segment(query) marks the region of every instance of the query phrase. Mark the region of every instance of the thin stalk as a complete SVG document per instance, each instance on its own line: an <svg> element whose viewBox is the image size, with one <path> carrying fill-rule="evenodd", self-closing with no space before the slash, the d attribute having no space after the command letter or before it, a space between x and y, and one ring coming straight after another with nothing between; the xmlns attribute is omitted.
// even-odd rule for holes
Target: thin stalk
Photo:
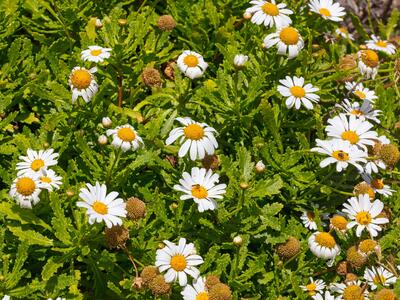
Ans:
<svg viewBox="0 0 400 300"><path fill-rule="evenodd" d="M121 150L119 147L118 150L116 152L113 162L110 167L107 174L106 181L108 184L110 181L110 177L111 179L112 172L115 166L119 162L121 151Z"/></svg>

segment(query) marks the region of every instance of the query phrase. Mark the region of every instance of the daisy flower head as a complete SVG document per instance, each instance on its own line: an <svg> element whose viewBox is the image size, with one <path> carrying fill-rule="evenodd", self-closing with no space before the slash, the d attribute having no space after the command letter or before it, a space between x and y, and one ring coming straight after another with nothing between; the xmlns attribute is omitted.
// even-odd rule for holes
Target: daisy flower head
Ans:
<svg viewBox="0 0 400 300"><path fill-rule="evenodd" d="M180 239L177 245L167 240L163 241L166 246L163 248L156 251L156 265L161 273L167 271L164 275L165 280L168 284L178 279L180 286L185 286L187 283L187 274L197 280L200 274L199 270L195 267L203 263L202 257L196 254L193 242L188 244L187 245L185 237Z"/></svg>
<svg viewBox="0 0 400 300"><path fill-rule="evenodd" d="M126 217L127 212L126 209L126 205L122 199L118 197L118 192L112 192L107 195L107 189L105 184L101 184L98 182L93 186L87 182L86 188L81 188L79 196L83 201L76 202L78 207L82 207L87 209L87 213L89 217L89 224L100 223L103 221L105 222L107 227L110 228L115 225L122 225L121 217Z"/></svg>
<svg viewBox="0 0 400 300"><path fill-rule="evenodd" d="M286 4L282 3L277 4L275 0L264 1L260 0L254 0L249 2L254 6L247 9L245 13L252 14L251 22L259 25L263 24L267 27L273 27L274 25L279 28L280 27L284 27L290 25L292 22L289 16L294 13L286 8Z"/></svg>
<svg viewBox="0 0 400 300"><path fill-rule="evenodd" d="M363 290L361 286L361 281L347 281L344 283L333 283L330 288L332 292L335 292L339 294L335 299L340 300L354 299L355 300L367 300L368 298L368 293L367 289Z"/></svg>
<svg viewBox="0 0 400 300"><path fill-rule="evenodd" d="M330 223L329 228L332 230L337 230L343 233L345 233L347 229L347 225L348 223L347 219L343 216L339 214L336 214L330 218Z"/></svg>
<svg viewBox="0 0 400 300"><path fill-rule="evenodd" d="M397 279L394 274L390 272L382 266L380 266L376 267L366 268L364 274L364 278L368 283L371 288L371 290L375 290L378 286L379 285L385 286L389 286L397 281Z"/></svg>
<svg viewBox="0 0 400 300"><path fill-rule="evenodd" d="M208 291L205 285L205 278L201 277L198 277L197 280L193 281L193 285L186 285L181 294L183 296L183 300L207 300L209 299L208 295Z"/></svg>
<svg viewBox="0 0 400 300"><path fill-rule="evenodd" d="M129 124L124 124L126 125L118 126L114 129L110 129L106 131L107 136L112 136L113 138L111 145L116 148L121 148L125 152L131 149L135 151L140 147L145 147L142 138L138 134L136 130Z"/></svg>
<svg viewBox="0 0 400 300"><path fill-rule="evenodd" d="M224 194L226 193L226 184L215 184L219 182L219 174L213 174L211 169L205 170L207 169L195 167L191 169L191 174L184 172L181 179L179 180L180 184L174 185L174 190L180 191L184 193L180 198L182 200L192 199L198 204L198 208L199 212L203 212L207 210L213 210L217 208L217 203L214 199L222 199Z"/></svg>
<svg viewBox="0 0 400 300"><path fill-rule="evenodd" d="M395 190L391 189L389 185L384 184L384 180L381 178L373 178L370 174L364 173L361 174L361 175L365 182L371 186L374 191L375 192L380 194L384 196L384 197L388 197L392 195Z"/></svg>
<svg viewBox="0 0 400 300"><path fill-rule="evenodd" d="M291 109L293 106L297 109L299 109L302 103L307 109L313 109L313 102L317 103L320 98L315 92L319 91L319 88L313 87L310 83L304 84L304 77L298 77L294 76L293 78L286 76L286 78L278 81L283 85L278 85L278 91L282 96L287 97L286 102L286 106Z"/></svg>
<svg viewBox="0 0 400 300"><path fill-rule="evenodd" d="M331 295L329 291L325 291L325 294L319 294L319 293L314 296L313 297L314 300L335 300L335 297L332 295Z"/></svg>
<svg viewBox="0 0 400 300"><path fill-rule="evenodd" d="M373 90L369 90L369 89L364 87L362 83L350 82L346 82L345 86L347 90L348 90L356 96L361 100L366 100L372 103L378 98Z"/></svg>
<svg viewBox="0 0 400 300"><path fill-rule="evenodd" d="M57 159L59 155L58 153L54 153L54 149L51 149L35 151L31 149L27 149L27 156L20 156L19 159L23 161L16 164L16 170L18 170L17 176L28 174L38 174L42 169L46 169L57 164L58 163Z"/></svg>
<svg viewBox="0 0 400 300"><path fill-rule="evenodd" d="M83 50L81 53L81 59L84 61L88 61L97 63L102 62L106 59L110 57L110 51L113 49L109 48L104 48L99 46L93 45L95 46L89 46L89 49Z"/></svg>
<svg viewBox="0 0 400 300"><path fill-rule="evenodd" d="M62 177L58 176L54 171L50 169L46 170L42 169L38 178L43 187L43 189L47 189L49 191L53 191L53 189L59 189L61 184L62 184Z"/></svg>
<svg viewBox="0 0 400 300"><path fill-rule="evenodd" d="M312 297L319 293L323 293L322 292L326 286L324 281L320 279L314 281L314 280L311 276L310 279L310 283L306 285L302 286L300 286L303 290L304 291L305 291Z"/></svg>
<svg viewBox="0 0 400 300"><path fill-rule="evenodd" d="M310 0L309 4L310 10L318 14L319 14L325 19L333 21L338 22L342 21L345 14L345 10L339 3L335 3L331 0Z"/></svg>
<svg viewBox="0 0 400 300"><path fill-rule="evenodd" d="M304 47L304 42L297 29L290 27L281 27L274 33L269 34L265 37L263 42L263 46L268 49L275 45L277 46L278 50L278 54L283 55L288 55L288 58L291 59L297 56L302 48Z"/></svg>
<svg viewBox="0 0 400 300"><path fill-rule="evenodd" d="M347 39L354 40L354 38L352 34L347 30L348 29L344 27L340 27L335 30L335 32L336 34L341 37Z"/></svg>
<svg viewBox="0 0 400 300"><path fill-rule="evenodd" d="M311 252L316 256L323 259L332 261L340 252L340 248L331 234L327 232L318 232L313 233L308 240L308 245Z"/></svg>
<svg viewBox="0 0 400 300"><path fill-rule="evenodd" d="M327 134L330 138L337 139L350 142L352 145L356 145L365 150L367 145L373 146L378 136L377 132L369 130L373 127L373 124L365 120L358 118L354 115L348 116L344 114L340 114L333 118L328 120L328 125L325 130Z"/></svg>
<svg viewBox="0 0 400 300"><path fill-rule="evenodd" d="M12 198L16 200L17 204L24 208L28 208L32 209L32 204L35 205L40 201L39 195L43 186L38 179L37 175L33 174L27 174L16 178L13 182L10 189L9 194Z"/></svg>
<svg viewBox="0 0 400 300"><path fill-rule="evenodd" d="M83 67L74 67L71 72L69 78L69 83L72 93L72 103L76 103L75 102L80 95L86 103L90 102L90 101L97 92L98 90L98 85L94 78L93 73L97 72L97 68L93 68L89 69L89 70Z"/></svg>
<svg viewBox="0 0 400 300"><path fill-rule="evenodd" d="M374 110L372 105L371 102L366 100L362 102L361 107L359 103L360 102L355 102L351 103L348 99L344 99L341 104L336 104L335 106L343 110L345 114L349 116L354 115L363 120L370 120L375 122L379 124L380 122L381 121L377 118L380 116L381 112L380 110Z"/></svg>
<svg viewBox="0 0 400 300"><path fill-rule="evenodd" d="M240 54L236 54L234 58L234 64L235 68L239 69L243 69L245 67L247 60L248 62L249 57L246 55Z"/></svg>
<svg viewBox="0 0 400 300"><path fill-rule="evenodd" d="M335 139L336 140L322 140L316 139L317 147L310 149L312 151L328 155L330 156L320 162L320 167L323 168L332 163L336 163L336 170L340 172L348 167L349 163L353 165L361 172L363 171L363 167L359 163L366 163L367 152L360 149L357 146L353 145L348 141Z"/></svg>
<svg viewBox="0 0 400 300"><path fill-rule="evenodd" d="M374 35L371 36L372 39L365 42L367 48L373 50L385 52L387 54L392 55L396 53L396 47L392 44L385 40L380 39L380 38Z"/></svg>
<svg viewBox="0 0 400 300"><path fill-rule="evenodd" d="M378 72L379 62L379 57L377 53L373 50L367 49L369 50L360 50L358 53L359 63L358 61L358 66L361 73L364 77L366 79L374 79Z"/></svg>
<svg viewBox="0 0 400 300"><path fill-rule="evenodd" d="M379 225L385 224L390 221L386 218L378 217L382 211L384 206L380 200L375 200L372 204L368 194L363 194L356 197L352 197L348 199L348 203L344 203L343 206L345 207L342 211L347 214L349 219L351 220L347 225L349 229L357 226L356 230L356 234L359 238L365 229L370 233L371 237L376 237L382 229Z"/></svg>
<svg viewBox="0 0 400 300"><path fill-rule="evenodd" d="M315 213L311 211L304 211L300 218L301 218L302 222L306 228L310 229L311 230L317 230L317 225L315 221Z"/></svg>
<svg viewBox="0 0 400 300"><path fill-rule="evenodd" d="M186 50L178 57L177 62L178 68L179 68L181 72L191 79L193 79L201 77L205 71L207 69L208 65L204 60L202 56L196 52L188 50Z"/></svg>
<svg viewBox="0 0 400 300"><path fill-rule="evenodd" d="M195 121L188 117L182 118L179 117L175 119L185 126L173 129L169 134L169 136L166 141L166 145L169 145L173 143L179 138L181 146L178 153L178 157L184 157L189 151L191 160L202 159L206 156L204 154L213 155L216 148L218 148L218 144L214 136L216 130L205 123L200 123Z"/></svg>

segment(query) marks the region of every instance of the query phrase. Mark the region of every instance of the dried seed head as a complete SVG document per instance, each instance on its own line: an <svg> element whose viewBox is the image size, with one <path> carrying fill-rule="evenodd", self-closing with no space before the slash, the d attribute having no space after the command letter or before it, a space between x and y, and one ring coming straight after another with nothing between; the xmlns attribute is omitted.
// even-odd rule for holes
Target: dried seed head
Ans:
<svg viewBox="0 0 400 300"><path fill-rule="evenodd" d="M363 267L367 262L367 258L366 256L361 254L357 249L356 246L351 246L347 251L346 255L346 259L351 265L353 267L357 269Z"/></svg>
<svg viewBox="0 0 400 300"><path fill-rule="evenodd" d="M176 167L177 163L177 157L176 157L172 155L166 155L165 159L170 163L172 167Z"/></svg>
<svg viewBox="0 0 400 300"><path fill-rule="evenodd" d="M353 300L364 299L363 294L363 290L360 286L353 284L354 285L349 285L344 289L343 294L342 296L344 300Z"/></svg>
<svg viewBox="0 0 400 300"><path fill-rule="evenodd" d="M111 249L116 248L118 249L124 247L126 242L129 238L129 230L122 225L116 225L108 229L107 227L105 230L105 238L107 246Z"/></svg>
<svg viewBox="0 0 400 300"><path fill-rule="evenodd" d="M209 291L209 300L231 300L232 298L232 294L230 288L226 284L220 283L218 283L212 287Z"/></svg>
<svg viewBox="0 0 400 300"><path fill-rule="evenodd" d="M165 295L170 293L171 291L171 285L166 282L163 275L157 275L148 285L150 289L155 296Z"/></svg>
<svg viewBox="0 0 400 300"><path fill-rule="evenodd" d="M162 86L162 82L160 72L157 70L153 68L147 68L142 72L141 77L143 82L146 86L151 87L160 87Z"/></svg>
<svg viewBox="0 0 400 300"><path fill-rule="evenodd" d="M170 15L163 15L158 19L157 24L158 28L163 31L172 31L176 26L176 22L172 16Z"/></svg>
<svg viewBox="0 0 400 300"><path fill-rule="evenodd" d="M346 55L342 57L341 56L339 63L339 69L342 71L346 71L351 70L357 67L357 62L354 56L352 55Z"/></svg>
<svg viewBox="0 0 400 300"><path fill-rule="evenodd" d="M139 290L143 287L143 279L140 277L135 277L132 284L132 288Z"/></svg>
<svg viewBox="0 0 400 300"><path fill-rule="evenodd" d="M391 167L394 167L397 162L399 161L400 157L400 153L397 146L396 146L392 144L385 144L381 145L378 153L378 157L383 160L383 162L387 165Z"/></svg>
<svg viewBox="0 0 400 300"><path fill-rule="evenodd" d="M174 80L175 77L174 68L176 64L174 61L169 61L171 62L168 62L163 72L167 79L172 80Z"/></svg>
<svg viewBox="0 0 400 300"><path fill-rule="evenodd" d="M358 280L358 276L356 274L352 273L347 273L346 276L345 280L346 282L350 282L357 281Z"/></svg>
<svg viewBox="0 0 400 300"><path fill-rule="evenodd" d="M220 162L218 156L214 154L215 155L207 155L203 158L202 163L203 167L207 169L216 170L219 166Z"/></svg>
<svg viewBox="0 0 400 300"><path fill-rule="evenodd" d="M285 243L278 246L277 249L277 253L281 259L289 259L293 257L299 253L301 249L300 243L299 240L291 236L290 236Z"/></svg>
<svg viewBox="0 0 400 300"><path fill-rule="evenodd" d="M144 267L140 275L141 279L142 279L143 285L148 286L153 279L158 275L160 274L158 268L154 266L148 266Z"/></svg>
<svg viewBox="0 0 400 300"><path fill-rule="evenodd" d="M376 293L373 299L376 300L396 300L397 298L397 297L393 290L385 288Z"/></svg>
<svg viewBox="0 0 400 300"><path fill-rule="evenodd" d="M218 276L212 275L210 275L206 277L205 285L208 290L209 290L217 284L220 283L220 280Z"/></svg>
<svg viewBox="0 0 400 300"><path fill-rule="evenodd" d="M348 273L349 267L349 265L347 261L342 261L338 263L336 267L336 271L338 275L344 276Z"/></svg>
<svg viewBox="0 0 400 300"><path fill-rule="evenodd" d="M126 203L127 218L136 221L140 219L145 217L146 213L146 204L141 200L140 199L135 197L130 197Z"/></svg>
<svg viewBox="0 0 400 300"><path fill-rule="evenodd" d="M354 187L353 192L356 196L366 194L368 194L371 200L375 198L375 192L371 186L367 183L365 182L361 182Z"/></svg>

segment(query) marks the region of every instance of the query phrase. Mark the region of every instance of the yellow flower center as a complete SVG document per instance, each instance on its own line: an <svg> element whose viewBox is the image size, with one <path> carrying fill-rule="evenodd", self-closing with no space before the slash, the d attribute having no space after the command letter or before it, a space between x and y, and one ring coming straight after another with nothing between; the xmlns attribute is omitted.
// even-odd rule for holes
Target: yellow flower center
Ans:
<svg viewBox="0 0 400 300"><path fill-rule="evenodd" d="M386 48L387 46L387 42L380 40L381 41L377 41L375 44L376 46Z"/></svg>
<svg viewBox="0 0 400 300"><path fill-rule="evenodd" d="M340 26L339 31L343 33L348 34L348 30L346 28L342 27L341 28Z"/></svg>
<svg viewBox="0 0 400 300"><path fill-rule="evenodd" d="M378 55L375 51L371 50L362 50L361 57L362 60L364 64L372 68L376 67L378 65L379 61L379 57Z"/></svg>
<svg viewBox="0 0 400 300"><path fill-rule="evenodd" d="M305 89L299 86L294 86L290 88L290 91L294 97L300 98L304 97L306 93L305 94Z"/></svg>
<svg viewBox="0 0 400 300"><path fill-rule="evenodd" d="M192 186L192 194L195 198L202 199L207 198L208 194L208 193L207 189L202 186L198 184L196 184Z"/></svg>
<svg viewBox="0 0 400 300"><path fill-rule="evenodd" d="M31 178L27 177L22 177L18 179L16 183L16 189L18 193L24 196L28 196L32 195L36 188L36 184L35 183Z"/></svg>
<svg viewBox="0 0 400 300"><path fill-rule="evenodd" d="M375 250L376 245L377 247L377 242L371 239L367 239L362 241L361 241L358 247L358 248L361 252L366 254Z"/></svg>
<svg viewBox="0 0 400 300"><path fill-rule="evenodd" d="M386 282L386 278L382 275L378 274L373 278L373 282L376 284L384 284Z"/></svg>
<svg viewBox="0 0 400 300"><path fill-rule="evenodd" d="M330 17L331 16L331 12L326 8L323 8L319 9L320 14L326 17Z"/></svg>
<svg viewBox="0 0 400 300"><path fill-rule="evenodd" d="M358 116L360 116L364 114L361 110L355 109L354 108L351 112L351 114Z"/></svg>
<svg viewBox="0 0 400 300"><path fill-rule="evenodd" d="M341 136L343 140L348 140L351 144L355 144L359 141L359 137L357 133L353 131L349 130L350 131L344 131Z"/></svg>
<svg viewBox="0 0 400 300"><path fill-rule="evenodd" d="M196 300L208 300L209 298L208 293L206 292L202 292L196 295Z"/></svg>
<svg viewBox="0 0 400 300"><path fill-rule="evenodd" d="M92 77L89 71L85 69L80 69L76 70L71 74L70 79L73 86L78 89L85 89L89 87L92 80Z"/></svg>
<svg viewBox="0 0 400 300"><path fill-rule="evenodd" d="M314 212L309 211L308 213L307 211L307 218L311 221L313 221L315 217L315 216Z"/></svg>
<svg viewBox="0 0 400 300"><path fill-rule="evenodd" d="M315 241L320 245L324 247L332 249L333 248L336 246L336 242L332 235L326 232L321 232L315 235Z"/></svg>
<svg viewBox="0 0 400 300"><path fill-rule="evenodd" d="M275 16L279 15L279 10L277 6L277 5L267 2L261 7L264 13L271 16Z"/></svg>
<svg viewBox="0 0 400 300"><path fill-rule="evenodd" d="M362 300L364 299L361 287L360 287L356 285L350 285L344 289L343 294L343 299L346 300Z"/></svg>
<svg viewBox="0 0 400 300"><path fill-rule="evenodd" d="M199 62L198 58L194 55L187 55L183 60L184 64L188 66L189 67L195 67L197 66Z"/></svg>
<svg viewBox="0 0 400 300"><path fill-rule="evenodd" d="M51 178L46 176L42 176L41 178L40 176L40 180L43 182L47 183L51 183L52 182Z"/></svg>
<svg viewBox="0 0 400 300"><path fill-rule="evenodd" d="M171 267L176 271L179 272L185 270L187 263L185 257L182 255L179 254L172 256L170 263Z"/></svg>
<svg viewBox="0 0 400 300"><path fill-rule="evenodd" d="M90 53L92 56L97 56L101 54L102 52L102 50L97 49L95 50L91 50Z"/></svg>
<svg viewBox="0 0 400 300"><path fill-rule="evenodd" d="M334 215L330 220L330 222L334 228L336 228L340 230L346 230L348 221L344 217L339 215Z"/></svg>
<svg viewBox="0 0 400 300"><path fill-rule="evenodd" d="M107 205L102 202L99 201L95 201L92 205L94 211L100 214L104 215L108 213L108 209Z"/></svg>
<svg viewBox="0 0 400 300"><path fill-rule="evenodd" d="M383 179L373 179L371 183L372 187L376 189L382 189L384 188L384 184Z"/></svg>
<svg viewBox="0 0 400 300"><path fill-rule="evenodd" d="M298 31L291 27L287 27L283 29L282 29L280 33L280 39L284 44L289 45L293 45L297 44L299 40L299 36Z"/></svg>
<svg viewBox="0 0 400 300"><path fill-rule="evenodd" d="M349 154L345 152L342 150L337 150L333 152L332 155L334 158L340 161L348 161L350 159Z"/></svg>
<svg viewBox="0 0 400 300"><path fill-rule="evenodd" d="M366 225L370 224L372 220L372 218L369 212L362 211L356 214L356 220L359 224Z"/></svg>
<svg viewBox="0 0 400 300"><path fill-rule="evenodd" d="M43 160L41 159L36 159L32 161L31 165L31 169L35 171L38 171L45 165Z"/></svg>
<svg viewBox="0 0 400 300"><path fill-rule="evenodd" d="M308 293L311 297L312 296L316 295L316 289L317 287L315 283L311 283L307 285L306 286L307 291L308 289Z"/></svg>
<svg viewBox="0 0 400 300"><path fill-rule="evenodd" d="M365 99L366 98L366 94L363 92L359 90L358 90L354 92L355 95L361 99Z"/></svg>
<svg viewBox="0 0 400 300"><path fill-rule="evenodd" d="M184 134L186 138L193 140L199 140L203 138L204 136L204 130L200 125L196 124L190 124L184 128Z"/></svg>
<svg viewBox="0 0 400 300"><path fill-rule="evenodd" d="M122 141L127 142L132 142L136 137L135 133L131 128L127 127L123 127L118 130L117 135Z"/></svg>

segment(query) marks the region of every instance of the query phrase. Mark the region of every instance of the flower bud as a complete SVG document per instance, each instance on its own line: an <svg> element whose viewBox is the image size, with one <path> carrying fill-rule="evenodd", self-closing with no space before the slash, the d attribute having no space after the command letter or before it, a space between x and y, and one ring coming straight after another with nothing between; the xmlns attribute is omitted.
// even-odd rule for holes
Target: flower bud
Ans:
<svg viewBox="0 0 400 300"><path fill-rule="evenodd" d="M356 247L357 246L353 246L349 248L346 253L346 259L351 265L353 267L357 269L363 267L367 262L367 257L359 252Z"/></svg>
<svg viewBox="0 0 400 300"><path fill-rule="evenodd" d="M107 136L103 135L101 135L98 137L98 141L99 145L106 145L108 141Z"/></svg>
<svg viewBox="0 0 400 300"><path fill-rule="evenodd" d="M233 241L234 245L239 246L241 246L243 244L243 240L241 236L235 236L233 239Z"/></svg>
<svg viewBox="0 0 400 300"><path fill-rule="evenodd" d="M102 120L102 124L104 128L110 128L112 125L112 120L108 117L103 117Z"/></svg>
<svg viewBox="0 0 400 300"><path fill-rule="evenodd" d="M234 66L238 69L243 69L245 66L246 62L247 62L249 57L246 55L240 54L236 54L234 58Z"/></svg>
<svg viewBox="0 0 400 300"><path fill-rule="evenodd" d="M353 190L353 194L354 194L357 196L365 194L368 194L370 199L373 200L375 197L375 192L373 188L366 182L361 182L355 186Z"/></svg>
<svg viewBox="0 0 400 300"><path fill-rule="evenodd" d="M103 26L103 24L101 20L102 19L96 18L95 27L99 29L101 29Z"/></svg>
<svg viewBox="0 0 400 300"><path fill-rule="evenodd" d="M75 194L74 191L73 191L69 189L66 191L66 194L68 198L72 198Z"/></svg>
<svg viewBox="0 0 400 300"><path fill-rule="evenodd" d="M243 18L246 20L250 20L252 18L252 14L246 12L243 14Z"/></svg>
<svg viewBox="0 0 400 300"><path fill-rule="evenodd" d="M341 57L339 61L339 69L342 71L347 71L353 69L357 67L357 62L354 56L352 55L346 55L342 57Z"/></svg>
<svg viewBox="0 0 400 300"><path fill-rule="evenodd" d="M249 186L247 183L243 182L242 181L239 185L242 190L244 190L248 188Z"/></svg>
<svg viewBox="0 0 400 300"><path fill-rule="evenodd" d="M261 173L264 172L265 168L265 165L262 160L261 160L257 162L255 166L255 169L257 173Z"/></svg>
<svg viewBox="0 0 400 300"><path fill-rule="evenodd" d="M127 25L128 22L127 19L124 19L122 18L118 20L118 25L122 27L126 25Z"/></svg>

